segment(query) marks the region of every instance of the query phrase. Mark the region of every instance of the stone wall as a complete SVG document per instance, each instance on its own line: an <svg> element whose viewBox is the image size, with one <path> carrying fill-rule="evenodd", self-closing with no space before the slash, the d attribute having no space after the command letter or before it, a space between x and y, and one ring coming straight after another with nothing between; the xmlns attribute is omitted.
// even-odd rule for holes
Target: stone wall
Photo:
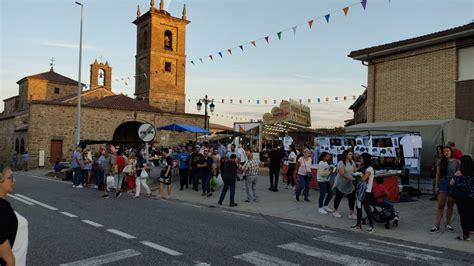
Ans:
<svg viewBox="0 0 474 266"><path fill-rule="evenodd" d="M407 52L387 57L372 60L369 65L368 72L367 108L368 122L382 122L416 120L427 120L450 119L455 118L455 81L457 77L457 54L454 41L452 42Z"/></svg>
<svg viewBox="0 0 474 266"><path fill-rule="evenodd" d="M73 85L58 83L50 82L46 80L31 78L27 78L23 82L19 84L19 89L18 110L22 110L27 109L30 101L33 100L52 100L56 99L76 93L77 93L77 85ZM55 88L59 88L59 93L55 93Z"/></svg>
<svg viewBox="0 0 474 266"><path fill-rule="evenodd" d="M63 157L70 161L75 144L76 107L72 105L55 105L40 103L32 103L30 107L30 115L28 134L28 148L30 152L30 167L36 167L38 162L38 156L39 150L45 150L45 161L49 162L51 140L63 140ZM166 113L139 112L100 108L83 107L81 110L81 140L112 140L115 130L123 123L131 121L147 122L151 123L157 127L173 123L181 123L200 126L204 123L204 116ZM195 140L195 134L185 133L176 133L164 131L158 133L155 139L156 145L161 146L168 146L186 142L190 140ZM130 134L136 134L134 131Z"/></svg>
<svg viewBox="0 0 474 266"><path fill-rule="evenodd" d="M20 142L22 138L25 144L25 149L27 150L28 144L27 133L25 127L27 123L29 115L27 113L16 117L12 117L4 119L0 119L0 163L12 164L12 157L15 151L16 139Z"/></svg>
<svg viewBox="0 0 474 266"><path fill-rule="evenodd" d="M18 110L18 96L14 97L12 97L5 100L4 101L4 115L7 115L14 112Z"/></svg>

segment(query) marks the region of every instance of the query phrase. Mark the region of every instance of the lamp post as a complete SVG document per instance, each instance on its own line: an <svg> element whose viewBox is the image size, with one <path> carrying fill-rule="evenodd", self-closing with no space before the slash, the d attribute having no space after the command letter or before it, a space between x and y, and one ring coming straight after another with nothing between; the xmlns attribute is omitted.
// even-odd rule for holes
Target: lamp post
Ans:
<svg viewBox="0 0 474 266"><path fill-rule="evenodd" d="M213 100L208 99L208 97L206 94L205 98L201 99L198 101L197 106L197 110L200 112L204 103L205 109L205 117L204 128L207 130L209 130L208 111L208 106L209 104L209 109L211 113L213 113L215 108L215 106L213 102ZM202 102L200 101L202 100Z"/></svg>
<svg viewBox="0 0 474 266"><path fill-rule="evenodd" d="M81 130L80 126L81 120L81 113L80 115L81 109L81 94L82 90L81 75L82 55L82 39L83 19L83 4L79 2L74 2L81 7L80 29L80 33L79 54L79 65L78 76L78 80L77 111L77 124L76 141L78 146L80 143L81 136L80 135Z"/></svg>

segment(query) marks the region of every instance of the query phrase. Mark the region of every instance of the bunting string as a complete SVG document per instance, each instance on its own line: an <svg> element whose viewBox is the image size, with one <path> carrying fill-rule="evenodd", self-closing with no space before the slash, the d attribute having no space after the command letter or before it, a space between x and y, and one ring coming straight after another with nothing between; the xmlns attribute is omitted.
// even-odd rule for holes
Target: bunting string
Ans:
<svg viewBox="0 0 474 266"><path fill-rule="evenodd" d="M270 105L274 106L279 105L282 100L288 100L287 98L269 99L258 99L226 98L210 98L216 104L238 105L247 106L261 106ZM350 96L335 96L317 97L294 100L297 102L304 105L310 105L328 103L340 102L349 101L354 101L359 97L356 95L352 95ZM197 98L187 98L188 103L193 102L197 102L201 99Z"/></svg>
<svg viewBox="0 0 474 266"><path fill-rule="evenodd" d="M215 55L219 55L221 59L224 59L224 51L228 51L228 56L233 56L232 51L238 48L244 53L244 47L251 46L257 49L257 42L264 40L267 45L271 44L270 43L270 38L276 36L280 40L284 37L284 33L291 30L293 32L293 36L296 36L297 28L304 25L308 25L310 31L313 27L314 23L318 20L325 20L328 25L330 22L331 15L342 12L344 16L348 16L349 10L350 8L355 6L360 5L365 12L368 0L360 0L362 1L355 2L344 7L329 12L325 14L302 23L289 27L277 32L258 38L230 48L224 49L220 51L206 56L200 57L194 58L188 62L195 66L198 61L202 64L204 64L204 60L207 56L212 63L214 60Z"/></svg>

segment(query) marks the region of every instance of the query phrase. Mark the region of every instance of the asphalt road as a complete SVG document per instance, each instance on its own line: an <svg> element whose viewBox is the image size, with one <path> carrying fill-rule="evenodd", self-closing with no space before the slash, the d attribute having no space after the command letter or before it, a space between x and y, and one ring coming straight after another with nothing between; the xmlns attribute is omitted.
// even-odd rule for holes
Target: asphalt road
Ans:
<svg viewBox="0 0 474 266"><path fill-rule="evenodd" d="M98 191L90 188L73 189L70 183L31 176L16 171L17 184L12 194L6 198L17 211L29 220L29 247L27 265L58 265L62 264L77 265L97 264L124 265L299 265L373 264L409 265L437 264L466 265L474 263L474 254L433 247L391 239L378 237L372 234L361 234L350 231L312 225L260 215L201 205L175 200L158 200L146 198L132 199L130 194L118 198L101 199Z"/></svg>

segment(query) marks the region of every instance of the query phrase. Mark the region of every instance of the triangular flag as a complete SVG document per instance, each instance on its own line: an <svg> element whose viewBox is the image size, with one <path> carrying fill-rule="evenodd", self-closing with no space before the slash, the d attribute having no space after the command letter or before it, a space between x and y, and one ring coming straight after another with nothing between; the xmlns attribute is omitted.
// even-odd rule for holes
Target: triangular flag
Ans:
<svg viewBox="0 0 474 266"><path fill-rule="evenodd" d="M346 16L347 16L349 9L349 7L345 7L344 9L343 7L343 11L345 15Z"/></svg>
<svg viewBox="0 0 474 266"><path fill-rule="evenodd" d="M278 32L277 35L279 40L281 40L281 38L282 32Z"/></svg>
<svg viewBox="0 0 474 266"><path fill-rule="evenodd" d="M244 51L243 45L241 45L239 46L242 51Z"/></svg>
<svg viewBox="0 0 474 266"><path fill-rule="evenodd" d="M335 97L336 102L338 99L338 97Z"/></svg>
<svg viewBox="0 0 474 266"><path fill-rule="evenodd" d="M297 26L296 26L292 27L292 29L295 36L296 34Z"/></svg>
<svg viewBox="0 0 474 266"><path fill-rule="evenodd" d="M311 99L308 99L308 103L311 103Z"/></svg>
<svg viewBox="0 0 474 266"><path fill-rule="evenodd" d="M266 36L265 39L267 43L268 45L269 43L269 36Z"/></svg>
<svg viewBox="0 0 474 266"><path fill-rule="evenodd" d="M252 101L249 99L248 102L249 103Z"/></svg>
<svg viewBox="0 0 474 266"><path fill-rule="evenodd" d="M329 23L330 14L326 14L328 15L325 15L325 20L326 18L327 23Z"/></svg>
<svg viewBox="0 0 474 266"><path fill-rule="evenodd" d="M277 100L274 100L274 104L278 103L277 102Z"/></svg>
<svg viewBox="0 0 474 266"><path fill-rule="evenodd" d="M366 10L367 0L362 0L361 3L362 6L364 10Z"/></svg>
<svg viewBox="0 0 474 266"><path fill-rule="evenodd" d="M345 100L347 100L347 97L345 96L342 98Z"/></svg>
<svg viewBox="0 0 474 266"><path fill-rule="evenodd" d="M218 53L221 58L223 58L222 52L220 52Z"/></svg>
<svg viewBox="0 0 474 266"><path fill-rule="evenodd" d="M213 56L211 55L209 55L209 57L213 62Z"/></svg>
<svg viewBox="0 0 474 266"><path fill-rule="evenodd" d="M200 62L203 63L203 62L202 58L199 58Z"/></svg>
<svg viewBox="0 0 474 266"><path fill-rule="evenodd" d="M254 47L256 47L256 41L253 41L251 42Z"/></svg>
<svg viewBox="0 0 474 266"><path fill-rule="evenodd" d="M353 99L356 99L356 95L353 95Z"/></svg>
<svg viewBox="0 0 474 266"><path fill-rule="evenodd" d="M226 50L228 51L231 56L232 54L232 53L231 49Z"/></svg>
<svg viewBox="0 0 474 266"><path fill-rule="evenodd" d="M256 103L259 104L260 104L260 100L257 100Z"/></svg>
<svg viewBox="0 0 474 266"><path fill-rule="evenodd" d="M321 100L320 98L317 98L317 101L318 103L322 101Z"/></svg>
<svg viewBox="0 0 474 266"><path fill-rule="evenodd" d="M194 62L193 61L189 61L192 62L190 63L194 65Z"/></svg>
<svg viewBox="0 0 474 266"><path fill-rule="evenodd" d="M267 104L267 100L264 100L264 103Z"/></svg>
<svg viewBox="0 0 474 266"><path fill-rule="evenodd" d="M242 100L239 100L239 103L242 104Z"/></svg>
<svg viewBox="0 0 474 266"><path fill-rule="evenodd" d="M299 103L301 104L302 103L302 99L299 99Z"/></svg>
<svg viewBox="0 0 474 266"><path fill-rule="evenodd" d="M326 102L330 101L329 100L328 96L327 98L326 96Z"/></svg>
<svg viewBox="0 0 474 266"><path fill-rule="evenodd" d="M226 100L222 99L222 103L226 102L224 101Z"/></svg>
<svg viewBox="0 0 474 266"><path fill-rule="evenodd" d="M231 105L233 102L232 98L230 101Z"/></svg>
<svg viewBox="0 0 474 266"><path fill-rule="evenodd" d="M310 20L309 22L308 20L309 27L311 30L314 20Z"/></svg>

